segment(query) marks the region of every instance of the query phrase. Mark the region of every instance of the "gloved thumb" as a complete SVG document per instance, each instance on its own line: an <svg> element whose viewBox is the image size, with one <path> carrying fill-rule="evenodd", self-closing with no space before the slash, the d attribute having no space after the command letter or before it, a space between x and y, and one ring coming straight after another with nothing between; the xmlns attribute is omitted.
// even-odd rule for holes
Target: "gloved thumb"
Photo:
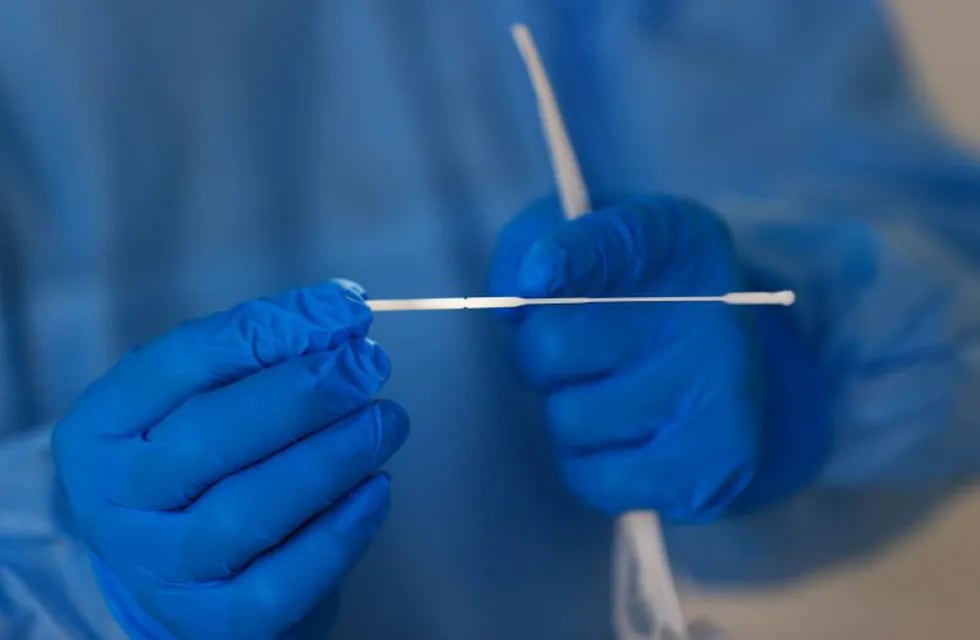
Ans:
<svg viewBox="0 0 980 640"><path fill-rule="evenodd" d="M622 202L596 211L561 226L534 243L523 258L518 274L518 287L520 294L528 297L621 295L634 294L669 275L676 275L685 280L707 262L714 262L717 257L730 255L727 231L723 223L709 211L691 202L669 197Z"/></svg>

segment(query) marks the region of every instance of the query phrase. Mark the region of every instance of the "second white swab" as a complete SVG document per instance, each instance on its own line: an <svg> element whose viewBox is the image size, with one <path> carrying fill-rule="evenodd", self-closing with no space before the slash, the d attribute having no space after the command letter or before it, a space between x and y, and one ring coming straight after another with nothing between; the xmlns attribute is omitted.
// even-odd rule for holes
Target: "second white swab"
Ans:
<svg viewBox="0 0 980 640"><path fill-rule="evenodd" d="M617 520L613 553L613 622L619 640L661 640L668 637L682 640L688 637L687 627L676 591L663 540L658 517L653 511L625 513ZM518 24L512 27L512 34L528 69L534 89L566 218L573 219L585 214L590 208L587 190L574 150L564 126L554 93L531 35L526 26Z"/></svg>

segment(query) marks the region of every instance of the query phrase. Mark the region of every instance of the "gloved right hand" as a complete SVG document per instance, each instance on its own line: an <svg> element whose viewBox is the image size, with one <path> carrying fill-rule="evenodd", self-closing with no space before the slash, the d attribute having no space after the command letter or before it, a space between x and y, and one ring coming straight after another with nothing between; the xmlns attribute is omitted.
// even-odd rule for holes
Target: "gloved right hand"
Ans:
<svg viewBox="0 0 980 640"><path fill-rule="evenodd" d="M376 471L402 444L408 432L407 414L392 402L372 400L389 375L389 362L380 348L366 338L372 315L355 286L337 280L318 287L290 292L274 299L257 300L206 318L189 322L129 354L85 391L53 432L53 455L81 537L91 549L109 604L130 633L143 637L272 638L288 633L316 607L331 600L343 575L362 553L386 517L389 497L389 479Z"/></svg>

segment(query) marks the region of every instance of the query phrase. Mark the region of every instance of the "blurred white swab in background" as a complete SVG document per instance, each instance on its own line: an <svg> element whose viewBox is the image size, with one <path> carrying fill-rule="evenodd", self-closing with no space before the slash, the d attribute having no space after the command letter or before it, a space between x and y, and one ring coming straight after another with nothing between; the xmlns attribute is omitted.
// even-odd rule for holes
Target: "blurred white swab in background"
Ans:
<svg viewBox="0 0 980 640"><path fill-rule="evenodd" d="M590 200L578 161L569 137L552 87L529 29L524 24L516 24L511 27L512 35L527 68L537 100L537 105L565 215L569 219L577 218L591 210Z"/></svg>
<svg viewBox="0 0 980 640"><path fill-rule="evenodd" d="M613 623L619 640L685 640L689 634L676 591L657 515L651 511L625 513L617 519L613 552ZM512 27L512 34L527 67L534 89L566 218L575 219L591 210L586 188L573 147L568 136L551 86L530 32L525 25L517 24Z"/></svg>

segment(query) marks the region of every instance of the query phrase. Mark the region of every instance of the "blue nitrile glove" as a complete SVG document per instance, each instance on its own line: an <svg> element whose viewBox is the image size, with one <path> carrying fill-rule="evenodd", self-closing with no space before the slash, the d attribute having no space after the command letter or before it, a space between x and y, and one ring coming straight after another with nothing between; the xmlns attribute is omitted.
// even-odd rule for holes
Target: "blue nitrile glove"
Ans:
<svg viewBox="0 0 980 640"><path fill-rule="evenodd" d="M372 400L389 375L389 362L380 348L365 337L372 317L357 287L340 281L251 302L212 316L188 322L129 354L85 391L53 433L53 453L82 538L90 547L106 597L121 623L136 637L229 638L273 638L288 632L316 606L329 603L343 576L364 550L387 515L390 480L376 471L405 440L409 423L403 410L391 402Z"/></svg>
<svg viewBox="0 0 980 640"><path fill-rule="evenodd" d="M829 450L829 423L820 376L783 309L749 309L716 304L627 304L531 308L512 313L518 364L529 381L546 394L546 413L569 487L589 503L609 513L652 507L672 521L705 521L737 509L750 508L792 493L816 475ZM555 199L542 200L517 217L502 234L489 280L493 295L559 296L714 295L747 289L725 224L711 212L691 202L668 197L621 200L572 222L564 221Z"/></svg>

